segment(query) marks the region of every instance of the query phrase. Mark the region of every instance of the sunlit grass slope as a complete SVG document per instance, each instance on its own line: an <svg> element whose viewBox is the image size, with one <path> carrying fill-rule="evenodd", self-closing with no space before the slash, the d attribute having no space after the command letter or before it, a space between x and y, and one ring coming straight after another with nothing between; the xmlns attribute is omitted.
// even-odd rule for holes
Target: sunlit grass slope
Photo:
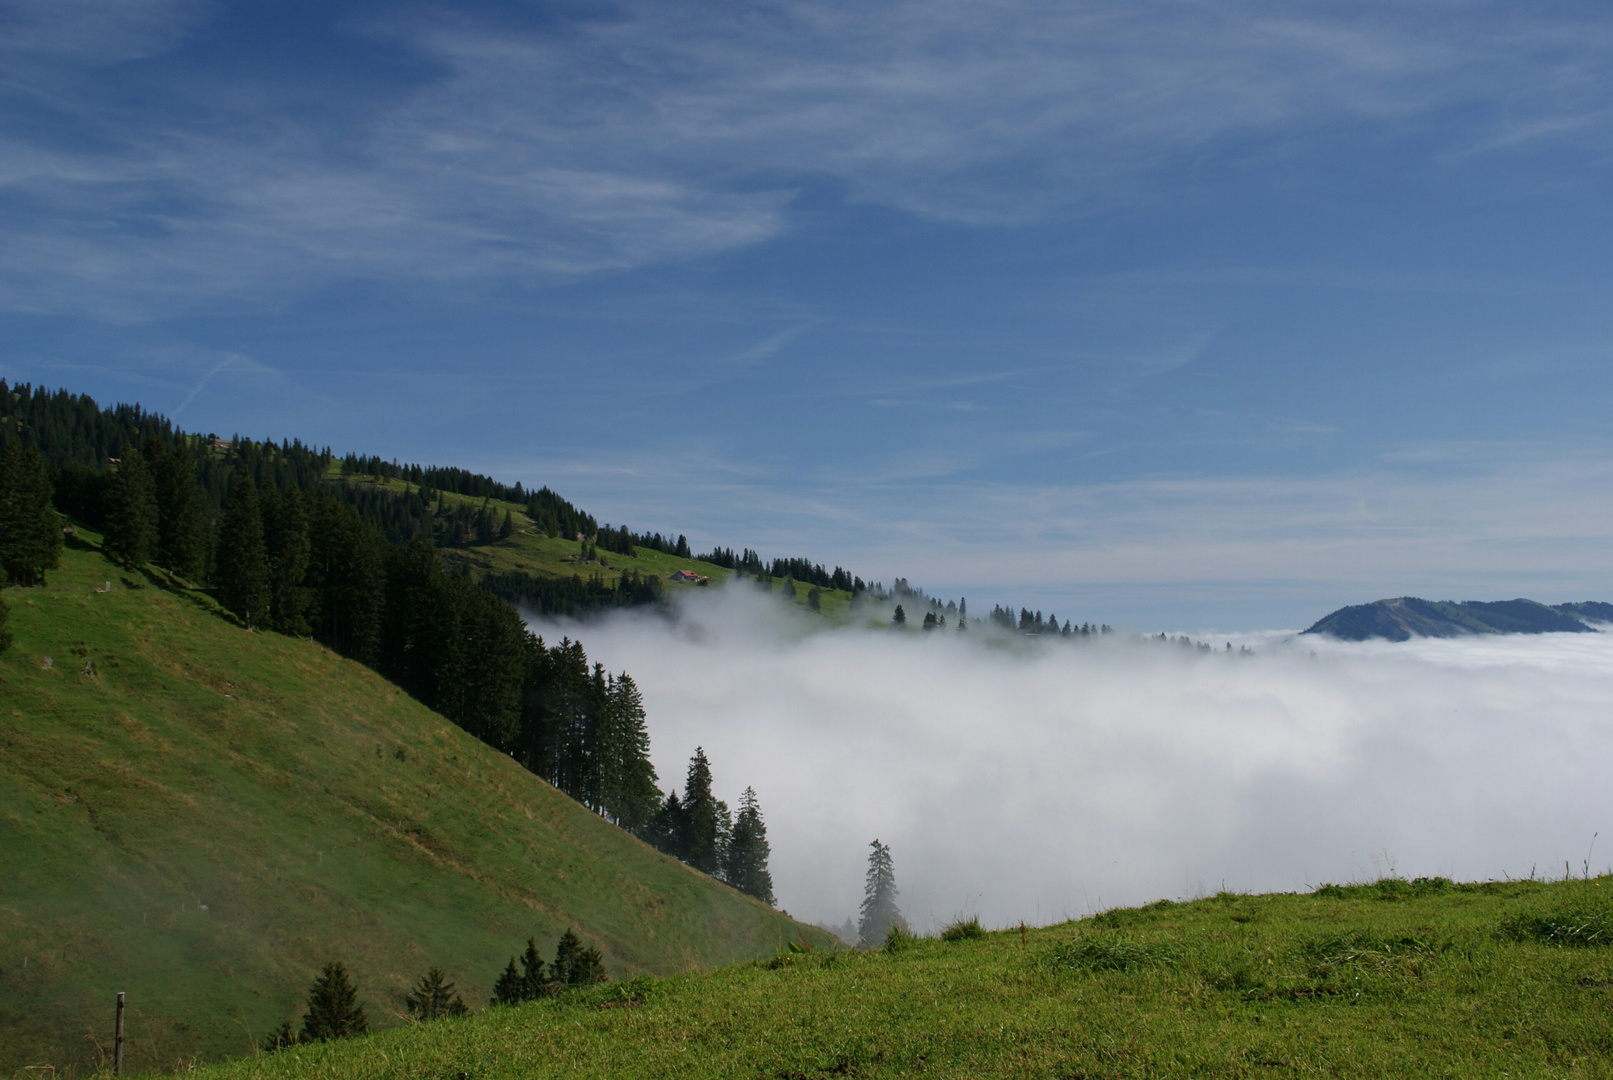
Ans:
<svg viewBox="0 0 1613 1080"><path fill-rule="evenodd" d="M1306 895L1220 896L1184 904L1163 903L1023 933L1015 929L953 942L923 940L897 952L796 954L704 974L651 980L343 1043L315 1046L202 1071L209 1080L268 1077L364 1080L386 1078L695 1077L770 1078L843 1077L1605 1077L1613 1074L1612 878L1582 882L1452 886L1444 882L1391 882Z"/></svg>
<svg viewBox="0 0 1613 1080"><path fill-rule="evenodd" d="M674 583L669 578L679 569L709 578L714 585L731 578L733 571L704 561L682 557L640 547L633 556L601 551L595 560L584 560L579 542L550 537L535 529L521 504L489 499L488 504L499 518L508 511L517 532L508 539L460 548L444 548L442 553L449 562L466 568L474 575L518 571L539 576L564 577L579 575L585 579L598 575L607 582L615 582L625 572L659 576L668 594L699 586ZM852 599L850 592L823 588L820 598L820 611L831 618L846 615ZM419 490L417 485L401 480L353 474L342 479L348 484L365 484L399 492ZM480 507L484 500L447 493L442 495L448 502ZM806 609L807 586L797 584L797 605ZM340 477L339 467L332 466L332 479Z"/></svg>
<svg viewBox="0 0 1613 1080"><path fill-rule="evenodd" d="M612 974L667 973L770 954L799 930L789 919L654 852L475 741L374 674L310 642L246 632L221 619L205 597L132 580L83 545L69 550L47 589L5 590L16 640L0 666L0 1076L25 1066L92 1064L110 1032L112 995L129 992L129 1057L136 1066L170 1068L197 1055L240 1054L296 1009L304 987L325 959L342 958L353 971L375 1022L396 1023L404 988L433 963L445 968L474 1006L483 1004L504 961L532 934L548 949L567 925L603 950Z"/></svg>

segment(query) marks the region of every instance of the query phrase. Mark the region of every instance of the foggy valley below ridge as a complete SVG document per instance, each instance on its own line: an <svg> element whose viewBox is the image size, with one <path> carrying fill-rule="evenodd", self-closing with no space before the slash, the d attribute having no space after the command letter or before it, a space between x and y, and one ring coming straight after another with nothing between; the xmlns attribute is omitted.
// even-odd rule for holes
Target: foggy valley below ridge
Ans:
<svg viewBox="0 0 1613 1080"><path fill-rule="evenodd" d="M1613 747L1613 634L1556 634L1353 644L1281 633L1216 637L1213 654L1123 635L1083 641L994 637L974 623L970 634L824 626L749 590L731 587L685 593L674 619L626 612L583 627L590 654L613 671L630 670L645 695L654 761L664 787L681 786L686 761L698 744L712 757L716 791L732 805L746 783L756 787L767 820L778 903L799 918L837 924L856 913L869 840L891 845L904 914L920 929L933 929L958 915L978 915L988 925L1049 922L1111 907L1215 892L1289 890L1392 874L1475 879L1577 873L1607 861L1592 836L1606 827L1605 764ZM552 641L580 627L539 621L533 626Z"/></svg>

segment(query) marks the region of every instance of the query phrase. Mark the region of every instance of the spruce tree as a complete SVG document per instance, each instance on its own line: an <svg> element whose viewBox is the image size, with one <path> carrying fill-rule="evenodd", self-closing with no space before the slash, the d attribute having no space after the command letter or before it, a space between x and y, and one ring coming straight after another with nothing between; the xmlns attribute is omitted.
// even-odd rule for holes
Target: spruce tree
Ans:
<svg viewBox="0 0 1613 1080"><path fill-rule="evenodd" d="M509 539L514 534L514 525L511 513L507 508L499 532L499 539Z"/></svg>
<svg viewBox="0 0 1613 1080"><path fill-rule="evenodd" d="M52 487L43 459L37 449L12 440L0 448L0 565L11 583L20 586L45 585L45 572L58 566L63 543L61 519L52 506Z"/></svg>
<svg viewBox="0 0 1613 1080"><path fill-rule="evenodd" d="M495 980L493 996L489 1004L513 1005L527 1000L525 981L517 970L515 958L512 957L503 973Z"/></svg>
<svg viewBox="0 0 1613 1080"><path fill-rule="evenodd" d="M229 496L229 502L219 528L215 572L219 599L223 606L241 619L248 629L263 619L269 596L269 568L265 551L261 512L256 490L244 464L238 471Z"/></svg>
<svg viewBox="0 0 1613 1080"><path fill-rule="evenodd" d="M678 859L684 859L687 845L684 838L687 831L685 815L676 789L669 792L663 804L646 830L643 838L659 851Z"/></svg>
<svg viewBox="0 0 1613 1080"><path fill-rule="evenodd" d="M433 965L405 998L406 1008L411 1015L422 1021L428 1021L444 1017L466 1015L468 1011L461 997L456 993L454 984L446 980L445 972Z"/></svg>
<svg viewBox="0 0 1613 1080"><path fill-rule="evenodd" d="M897 604L894 611L892 620L893 626L900 627L905 627L907 620L905 610L901 604Z"/></svg>
<svg viewBox="0 0 1613 1080"><path fill-rule="evenodd" d="M649 738L642 698L633 679L625 672L608 680L596 753L603 759L601 808L605 815L628 831L639 834L648 827L661 802L656 773L649 759Z"/></svg>
<svg viewBox="0 0 1613 1080"><path fill-rule="evenodd" d="M153 478L158 512L158 537L155 558L158 563L176 574L194 581L204 576L208 559L209 515L203 501L204 494L198 482L195 461L188 444L182 443L166 450L153 436L146 441L144 453Z"/></svg>
<svg viewBox="0 0 1613 1080"><path fill-rule="evenodd" d="M689 765L683 798L684 837L682 858L689 865L714 877L720 870L720 833L721 817L718 802L712 794L712 780L709 762L702 748L698 748Z"/></svg>
<svg viewBox="0 0 1613 1080"><path fill-rule="evenodd" d="M797 597L794 584L790 578L786 577L780 579L779 587L781 598L789 602L795 601Z"/></svg>
<svg viewBox="0 0 1613 1080"><path fill-rule="evenodd" d="M272 628L282 633L304 637L310 632L305 614L309 601L309 590L303 587L311 556L309 524L303 495L294 489L284 495L270 513L272 502L266 495L262 502L266 551L269 563L269 609Z"/></svg>
<svg viewBox="0 0 1613 1080"><path fill-rule="evenodd" d="M535 1000L553 992L552 982L556 981L546 973L546 966L537 948L534 938L529 938L526 949L521 957L522 969L522 988L523 1000Z"/></svg>
<svg viewBox="0 0 1613 1080"><path fill-rule="evenodd" d="M607 978L602 957L598 950L590 946L585 946L569 927L557 943L556 956L552 969L553 982L560 986L583 986L603 981Z"/></svg>
<svg viewBox="0 0 1613 1080"><path fill-rule="evenodd" d="M322 1041L365 1034L368 1030L368 1022L363 1008L357 999L356 988L351 982L342 963L334 960L327 963L310 988L307 1011L304 1016L301 1034L301 1041Z"/></svg>
<svg viewBox="0 0 1613 1080"><path fill-rule="evenodd" d="M896 904L897 891L889 847L876 839L872 843L865 880L865 896L860 909L860 920L858 929L859 945L866 948L881 945L892 927L902 925L901 916Z"/></svg>
<svg viewBox="0 0 1613 1080"><path fill-rule="evenodd" d="M127 570L136 570L144 567L155 554L158 540L158 513L155 484L144 455L132 447L125 447L111 485L103 549L107 556Z"/></svg>
<svg viewBox="0 0 1613 1080"><path fill-rule="evenodd" d="M723 878L731 886L770 905L775 902L768 863L770 848L756 793L748 786L741 797L740 806L725 853Z"/></svg>

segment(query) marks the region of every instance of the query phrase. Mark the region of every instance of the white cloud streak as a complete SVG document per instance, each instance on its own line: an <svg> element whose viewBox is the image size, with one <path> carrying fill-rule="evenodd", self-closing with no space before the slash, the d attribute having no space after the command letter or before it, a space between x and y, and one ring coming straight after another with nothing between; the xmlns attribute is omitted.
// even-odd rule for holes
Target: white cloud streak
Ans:
<svg viewBox="0 0 1613 1080"><path fill-rule="evenodd" d="M624 616L582 628L590 655L637 678L650 713L655 761L664 781L680 786L687 756L703 744L713 762L719 794L732 800L747 783L758 790L769 826L779 901L797 916L839 923L857 909L867 842L876 837L892 845L906 912L923 927L974 912L993 925L1052 920L1114 905L1228 890L1288 890L1391 873L1477 879L1579 868L1593 834L1613 824L1602 765L1613 751L1613 634L1561 635L1357 645L1260 636L1257 656L1200 655L1173 645L1033 643L994 646L952 631L906 635L865 628L815 632L742 588L697 595L677 622Z"/></svg>
<svg viewBox="0 0 1613 1080"><path fill-rule="evenodd" d="M802 184L829 181L857 199L956 222L1025 223L1090 203L1147 198L1152 172L1223 138L1288 143L1339 122L1393 127L1459 108L1465 117L1425 152L1458 155L1567 139L1602 147L1607 137L1607 19L1520 15L1482 4L1345 7L1170 2L1052 7L1027 3L765 4L738 12L708 5L655 4L539 30L442 13L361 29L441 65L442 75L337 121L330 131L278 99L309 92L302 85L255 93L174 81L165 107L136 115L102 94L96 72L119 60L162 53L198 22L198 5L118 5L110 23L82 4L11 4L8 93L51 103L64 126L95 137L68 144L16 128L0 156L0 194L14 204L0 258L0 303L29 310L86 309L125 319L223 296L274 294L347 277L440 282L491 277L547 280L678 259L760 242L789 227L788 202Z"/></svg>

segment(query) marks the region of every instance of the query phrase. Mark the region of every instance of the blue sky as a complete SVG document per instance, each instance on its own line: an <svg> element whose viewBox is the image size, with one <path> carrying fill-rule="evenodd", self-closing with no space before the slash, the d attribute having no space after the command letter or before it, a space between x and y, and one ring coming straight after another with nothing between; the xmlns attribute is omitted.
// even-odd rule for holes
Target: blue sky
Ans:
<svg viewBox="0 0 1613 1080"><path fill-rule="evenodd" d="M934 591L1146 628L1301 626L1339 604L1392 595L1613 599L1611 391L1613 11L1596 4L1328 3L382 5L0 1L0 376L144 403L197 430L303 439L551 485L606 520L839 563L872 579L904 575Z"/></svg>

